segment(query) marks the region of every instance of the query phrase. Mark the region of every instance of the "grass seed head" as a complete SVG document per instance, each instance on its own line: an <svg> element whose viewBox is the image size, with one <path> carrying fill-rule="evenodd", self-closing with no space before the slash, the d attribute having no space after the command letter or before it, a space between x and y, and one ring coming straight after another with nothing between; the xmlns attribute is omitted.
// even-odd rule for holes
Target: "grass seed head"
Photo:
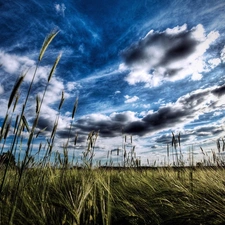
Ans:
<svg viewBox="0 0 225 225"><path fill-rule="evenodd" d="M60 53L56 59L53 65L48 78L48 82L50 82L52 76L56 68L56 66L57 66L62 54Z"/></svg>
<svg viewBox="0 0 225 225"><path fill-rule="evenodd" d="M72 119L73 119L77 109L78 103L78 98L76 98L76 100L74 104L72 115Z"/></svg>
<svg viewBox="0 0 225 225"><path fill-rule="evenodd" d="M40 109L40 99L38 95L36 97L36 113L38 113Z"/></svg>
<svg viewBox="0 0 225 225"><path fill-rule="evenodd" d="M8 109L9 109L15 96L16 96L16 94L23 80L25 75L21 76L20 77L17 81L14 87L13 88L13 89L9 98L8 105Z"/></svg>
<svg viewBox="0 0 225 225"><path fill-rule="evenodd" d="M8 135L9 129L10 131L10 123L8 123L6 127L6 130L4 135L4 139L6 139Z"/></svg>
<svg viewBox="0 0 225 225"><path fill-rule="evenodd" d="M55 30L53 31L46 37L44 41L41 49L40 52L38 59L38 61L42 61L41 60L47 48L56 35L60 32Z"/></svg>
<svg viewBox="0 0 225 225"><path fill-rule="evenodd" d="M61 100L59 105L58 110L60 110L65 99L64 96L64 91L62 91L62 93Z"/></svg>

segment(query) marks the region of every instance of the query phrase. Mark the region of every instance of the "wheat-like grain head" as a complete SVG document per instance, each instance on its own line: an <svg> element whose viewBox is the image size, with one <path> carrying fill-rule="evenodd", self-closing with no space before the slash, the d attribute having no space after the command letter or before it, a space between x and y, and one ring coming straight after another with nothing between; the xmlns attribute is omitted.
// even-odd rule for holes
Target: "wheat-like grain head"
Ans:
<svg viewBox="0 0 225 225"><path fill-rule="evenodd" d="M40 52L38 59L38 61L42 61L41 60L47 48L56 35L60 32L55 30L53 31L46 37L44 41L41 49Z"/></svg>

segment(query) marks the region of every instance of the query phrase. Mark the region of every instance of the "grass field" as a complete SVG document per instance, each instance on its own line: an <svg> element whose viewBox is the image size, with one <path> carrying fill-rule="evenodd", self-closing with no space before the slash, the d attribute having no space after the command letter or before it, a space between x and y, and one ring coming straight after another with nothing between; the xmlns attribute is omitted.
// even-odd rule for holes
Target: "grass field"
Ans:
<svg viewBox="0 0 225 225"><path fill-rule="evenodd" d="M77 135L75 135L74 140L70 139L70 134L79 99L75 99L71 119L71 125L69 129L69 136L63 148L61 155L54 147L60 113L64 100L64 92L59 100L58 115L55 119L52 131L48 133L38 128L38 123L45 94L61 55L56 58L47 79L42 97L37 96L34 102L36 110L32 120L28 121L26 116L29 109L27 105L38 67L48 46L58 33L55 31L46 38L41 49L34 74L24 99L19 99L19 89L26 74L21 75L15 84L9 97L7 111L0 132L1 149L0 166L0 224L31 225L92 225L108 225L113 224L117 225L184 224L203 224L224 224L225 218L225 173L220 160L214 152L214 163L218 167L208 167L204 166L194 167L193 163L188 167L183 167L181 149L176 149L180 144L180 137L172 136L172 148L176 156L172 166L164 168L141 167L140 160L135 155L133 146L130 159L123 150L123 161L120 168L111 167L110 160L107 167L93 167L95 143L98 137L98 132L91 132L87 138L87 146L83 153L81 168L73 165L69 159L68 147L72 142L76 147ZM48 135L46 143L40 142L39 147L35 149L40 134ZM22 106L19 114L14 113L18 104ZM170 155L168 147L167 154Z"/></svg>
<svg viewBox="0 0 225 225"><path fill-rule="evenodd" d="M200 168L193 169L189 168L177 170L171 168L163 169L163 168L143 170L139 169L124 169L118 170L110 169L55 169L46 167L44 168L28 169L24 172L19 190L16 190L19 177L17 170L9 170L1 193L0 210L0 224L9 224L11 219L11 224L56 224L124 224L142 225L149 224L224 224L225 218L225 171L221 168Z"/></svg>

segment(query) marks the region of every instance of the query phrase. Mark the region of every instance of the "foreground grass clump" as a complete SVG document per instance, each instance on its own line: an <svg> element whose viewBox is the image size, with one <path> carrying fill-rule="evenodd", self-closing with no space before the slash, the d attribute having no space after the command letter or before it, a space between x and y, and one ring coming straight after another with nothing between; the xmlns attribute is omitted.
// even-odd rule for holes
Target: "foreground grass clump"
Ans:
<svg viewBox="0 0 225 225"><path fill-rule="evenodd" d="M224 202L225 190L224 186L225 182L224 173L224 169L198 169L194 171L187 169L179 172L172 169L142 170L129 169L117 171L118 170L91 169L74 169L70 170L54 169L50 167L43 168L29 169L25 171L21 181L21 188L17 198L15 210L12 224L80 224L135 224L139 225L150 224L221 224L225 221L225 207ZM11 170L7 175L1 196L0 207L0 224L8 224L11 213L15 203L13 203L14 195L14 190L16 186L15 177L19 175L15 170ZM190 180L190 172L192 172L192 176Z"/></svg>

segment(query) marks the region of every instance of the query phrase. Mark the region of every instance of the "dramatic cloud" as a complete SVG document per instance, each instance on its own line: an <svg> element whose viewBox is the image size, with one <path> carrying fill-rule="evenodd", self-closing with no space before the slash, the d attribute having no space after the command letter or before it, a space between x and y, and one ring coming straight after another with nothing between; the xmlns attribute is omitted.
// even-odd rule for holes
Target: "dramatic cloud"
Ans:
<svg viewBox="0 0 225 225"><path fill-rule="evenodd" d="M210 66L205 63L204 59L204 55L214 41L219 37L219 33L213 31L206 35L203 26L199 25L188 30L186 23L182 26L178 26L172 29L169 28L162 32L157 32L152 30L142 39L137 43L126 49L122 53L125 64L120 65L120 69L125 67L131 71L125 79L131 86L137 83L145 83L146 86L157 86L166 80L174 81L182 79L191 74L193 80L200 80L202 77L202 73L210 70ZM209 63L217 66L220 63L214 60ZM222 50L221 57L224 55Z"/></svg>
<svg viewBox="0 0 225 225"><path fill-rule="evenodd" d="M39 65L24 114L31 127L34 119L36 106L36 96L42 97L47 84L48 77L58 52L62 51L63 55L48 85L42 105L37 131L47 127L34 144L34 149L39 140L43 142L50 137L55 121L59 118L54 146L54 150L60 151L63 144L70 138L72 148L73 137L78 133L79 150L80 154L86 147L87 134L92 131L100 131L98 142L95 154L104 150L104 157L109 149L121 147L121 135L132 134L136 150L142 152L145 156L149 154L154 155L160 154L159 147L164 147L162 154L166 154L165 145L171 138L171 130L176 134L181 132L183 142L196 143L200 140L213 140L221 136L225 127L219 126L225 123L225 85L225 75L223 65L225 61L225 38L224 31L225 5L223 0L199 2L185 4L180 0L174 0L169 3L167 8L161 0L156 5L149 1L118 1L114 4L108 4L99 7L99 1L90 4L86 1L54 1L48 4L44 0L30 1L20 0L19 4L9 1L1 6L1 10L0 85L0 121L2 125L7 109L8 100L15 82L22 73L28 71L18 91L20 97L15 111L11 120L13 126L17 115L21 113L22 106L36 67L41 46L46 36L53 29L61 30L45 51L45 55ZM71 116L75 99L79 95L79 102L74 121L71 126ZM58 107L60 103L63 90L65 100L59 113ZM12 106L8 112L11 117ZM10 137L7 141L10 148Z"/></svg>
<svg viewBox="0 0 225 225"><path fill-rule="evenodd" d="M183 96L177 99L176 103L169 103L165 105L160 107L157 111L150 111L145 114L142 113L138 114L130 111L126 112L118 113L114 113L109 116L107 116L100 114L92 114L81 119L77 121L76 127L83 132L89 132L92 130L99 130L101 135L107 137L114 137L120 134L122 129L126 133L141 136L148 134L156 133L161 131L165 131L172 130L179 127L183 129L185 125L187 125L194 121L197 121L202 114L213 112L218 112L218 110L224 110L225 106L221 97L225 92L224 86L216 87L198 90L191 93ZM203 133L199 130L195 132L198 136L203 135ZM211 132L217 133L214 128ZM139 116L143 115L143 117Z"/></svg>

